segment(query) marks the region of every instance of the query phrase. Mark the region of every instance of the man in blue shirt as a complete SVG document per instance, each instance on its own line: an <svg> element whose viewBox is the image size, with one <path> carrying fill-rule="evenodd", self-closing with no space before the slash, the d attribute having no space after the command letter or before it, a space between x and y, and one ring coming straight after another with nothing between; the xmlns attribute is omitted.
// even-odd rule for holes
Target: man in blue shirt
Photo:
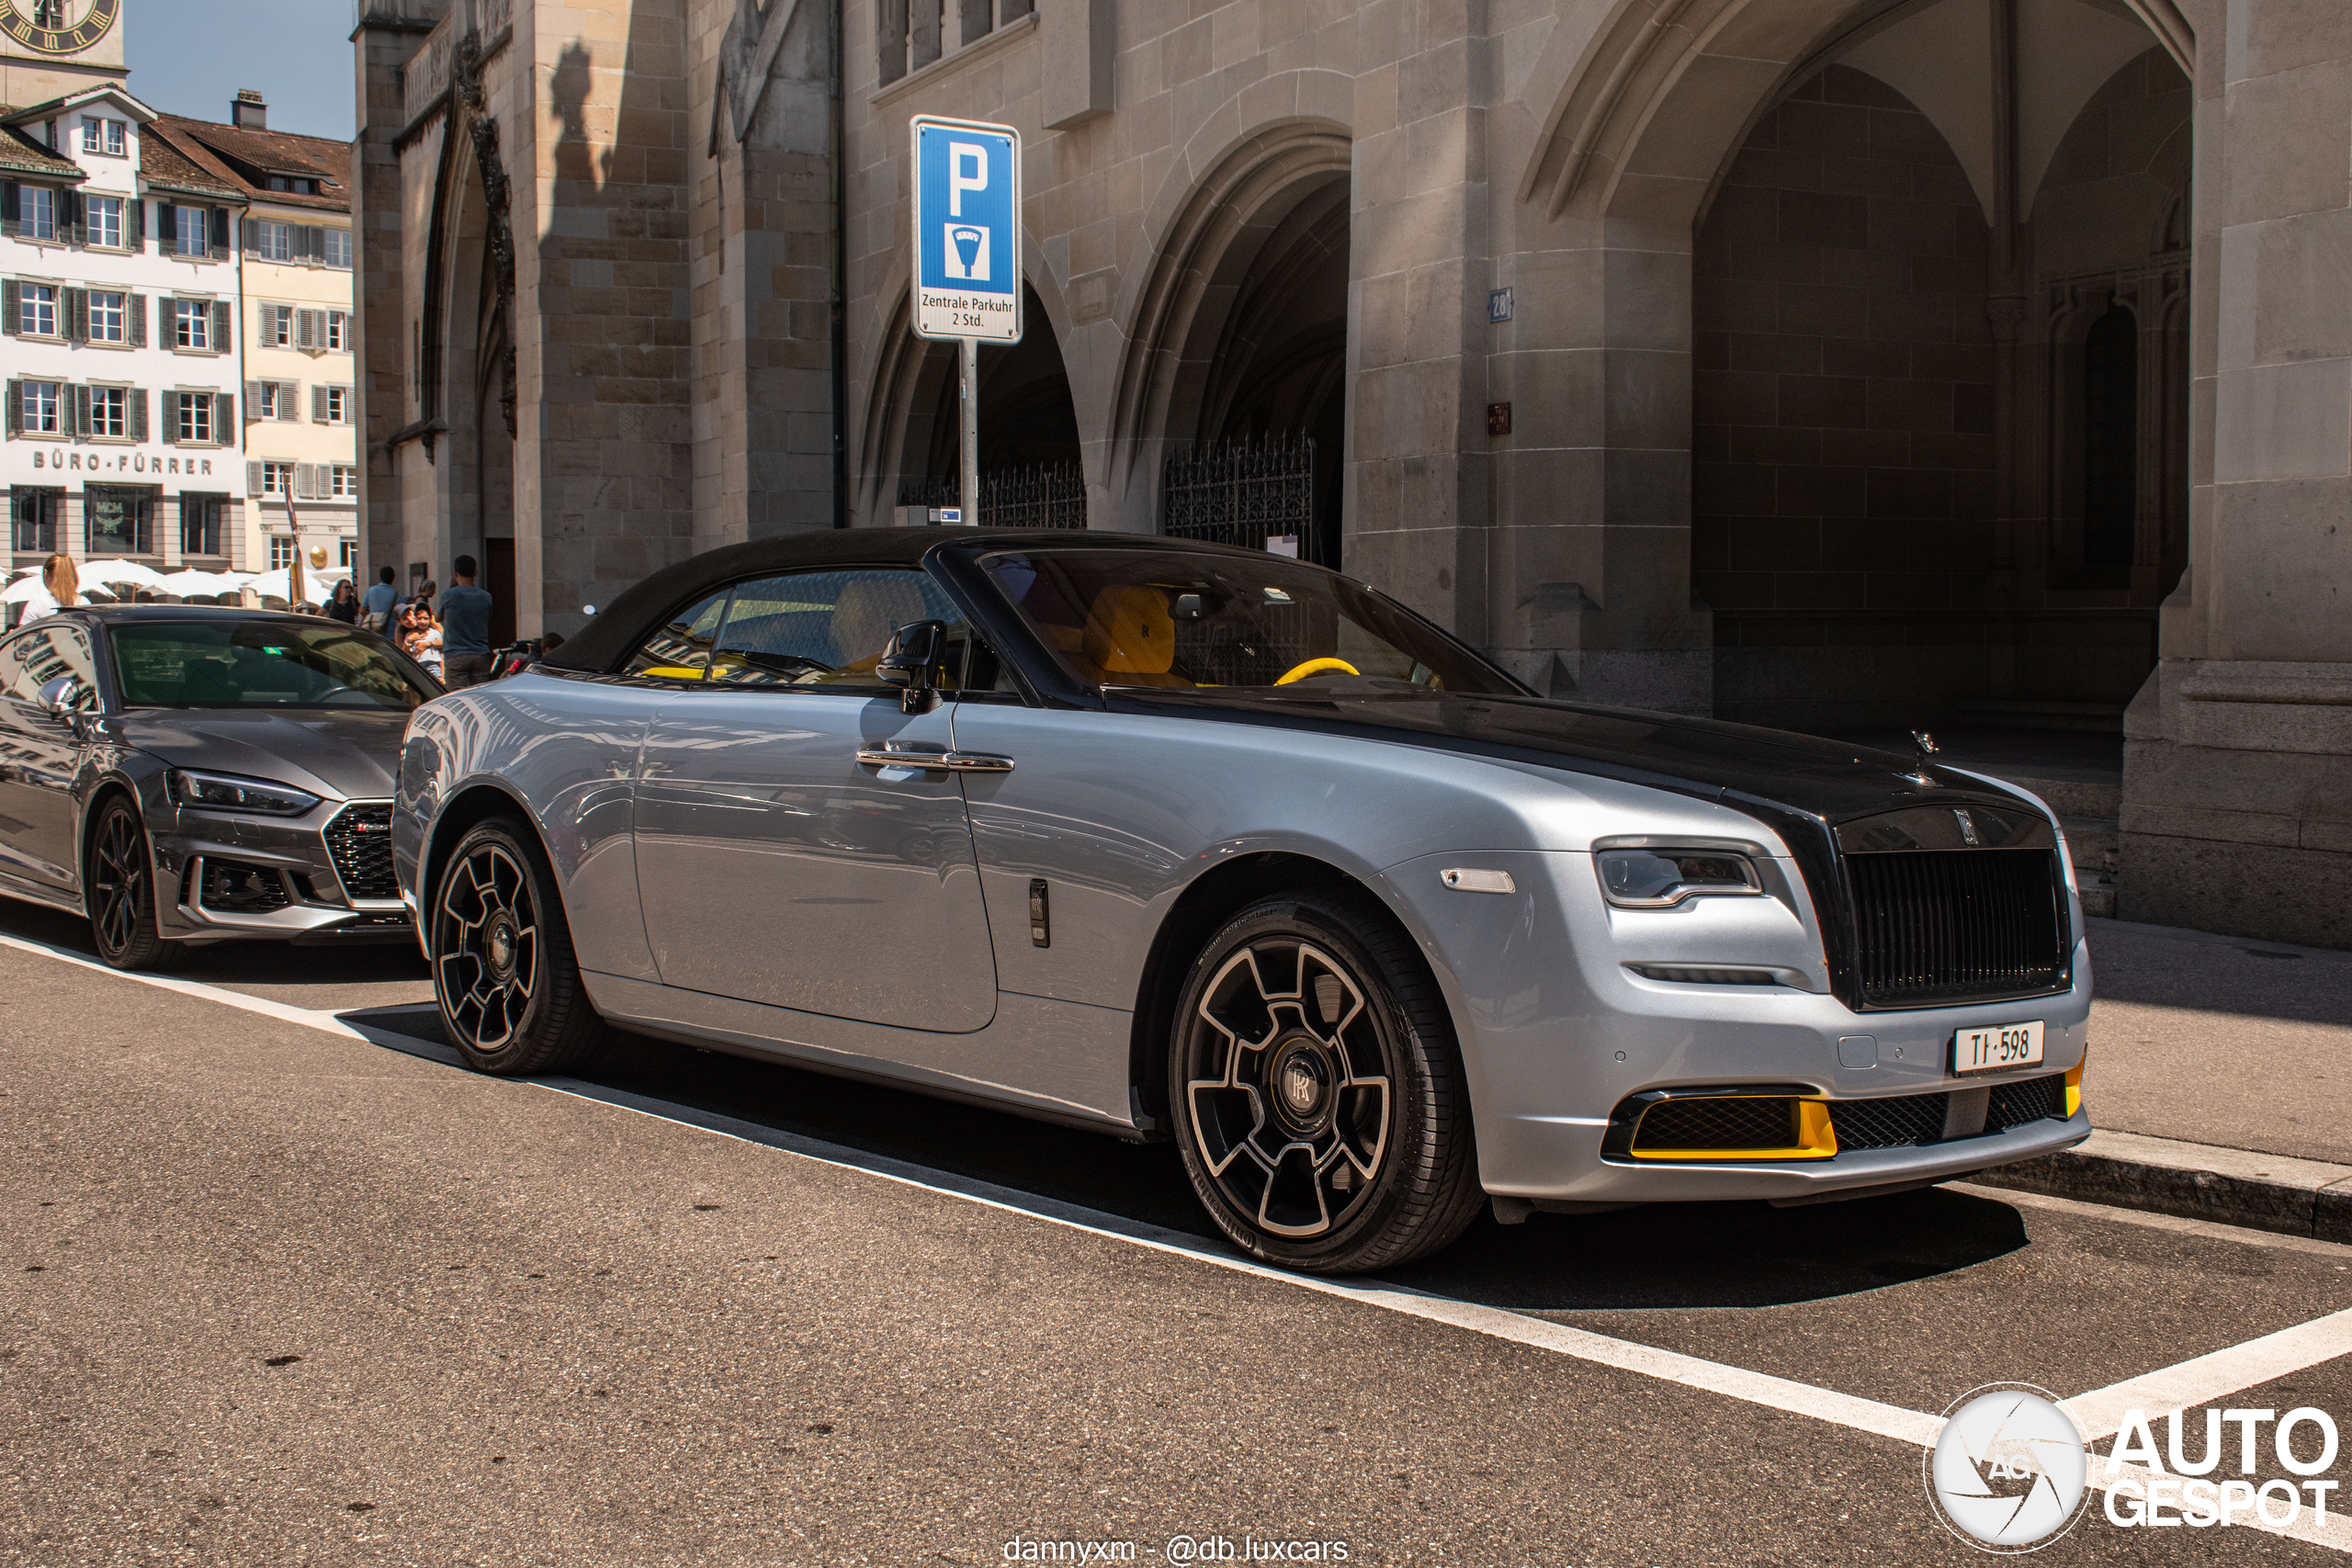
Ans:
<svg viewBox="0 0 2352 1568"><path fill-rule="evenodd" d="M379 581L368 589L363 597L362 605L368 627L380 634L388 633L390 616L398 599L393 568L386 566L379 569Z"/></svg>
<svg viewBox="0 0 2352 1568"><path fill-rule="evenodd" d="M452 561L453 586L441 595L439 606L445 686L452 692L488 681L492 669L492 650L488 640L492 595L474 585L478 563L470 555L459 555Z"/></svg>

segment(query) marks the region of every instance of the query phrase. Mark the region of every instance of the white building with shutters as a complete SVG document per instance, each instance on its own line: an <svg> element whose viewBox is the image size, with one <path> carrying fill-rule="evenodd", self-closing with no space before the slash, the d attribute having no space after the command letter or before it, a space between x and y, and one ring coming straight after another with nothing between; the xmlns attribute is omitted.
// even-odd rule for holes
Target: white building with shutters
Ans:
<svg viewBox="0 0 2352 1568"><path fill-rule="evenodd" d="M245 553L256 568L285 566L300 549L308 567L354 563L356 553L358 469L351 230L345 178L350 164L348 143L268 130L263 96L246 89L232 102L228 124L164 116L153 130L209 180L237 189L243 203L234 236L240 273L243 466L238 481L245 501Z"/></svg>
<svg viewBox="0 0 2352 1568"><path fill-rule="evenodd" d="M26 565L58 548L80 558L129 555L165 567L246 564L240 288L235 235L248 201L239 186L192 164L155 133L156 113L111 82L0 115L0 363L5 362L6 440L0 443L0 476L8 487L11 555Z"/></svg>

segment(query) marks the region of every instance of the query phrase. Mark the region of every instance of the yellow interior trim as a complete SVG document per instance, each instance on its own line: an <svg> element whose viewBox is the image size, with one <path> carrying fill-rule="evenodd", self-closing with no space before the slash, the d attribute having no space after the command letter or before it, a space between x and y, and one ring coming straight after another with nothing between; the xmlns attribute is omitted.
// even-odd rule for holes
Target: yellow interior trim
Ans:
<svg viewBox="0 0 2352 1568"><path fill-rule="evenodd" d="M1801 1100L1797 1101L1799 1145L1791 1147L1735 1149L1650 1149L1634 1146L1630 1152L1634 1159L1682 1161L1790 1160L1833 1158L1838 1150L1827 1103L1818 1100ZM1701 1099L1781 1099L1778 1096L1707 1096Z"/></svg>
<svg viewBox="0 0 2352 1568"><path fill-rule="evenodd" d="M2080 1111L2082 1097L2082 1083L2087 1058L2087 1047L2086 1046L2083 1058L2064 1074L2064 1109L2066 1117L2071 1120Z"/></svg>
<svg viewBox="0 0 2352 1568"><path fill-rule="evenodd" d="M1303 661L1277 679L1275 685L1293 683L1313 674L1328 671L1337 671L1351 675L1359 675L1360 671L1348 661L1337 658L1320 657Z"/></svg>
<svg viewBox="0 0 2352 1568"><path fill-rule="evenodd" d="M639 676L656 678L682 680L701 680L706 678L706 671L700 668L667 666L649 667L638 672Z"/></svg>

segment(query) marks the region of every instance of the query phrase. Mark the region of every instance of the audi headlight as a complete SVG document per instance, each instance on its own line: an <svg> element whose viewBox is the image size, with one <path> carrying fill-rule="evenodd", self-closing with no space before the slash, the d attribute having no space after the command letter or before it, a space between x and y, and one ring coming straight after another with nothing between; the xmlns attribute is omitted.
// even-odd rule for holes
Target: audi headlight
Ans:
<svg viewBox="0 0 2352 1568"><path fill-rule="evenodd" d="M1671 908L1697 897L1758 895L1764 890L1752 860L1744 852L1720 847L1642 846L1597 849L1594 857L1604 894L1610 903L1621 908L1652 909Z"/></svg>
<svg viewBox="0 0 2352 1568"><path fill-rule="evenodd" d="M278 816L299 816L321 804L321 797L288 785L267 781L183 770L170 770L166 775L168 794L175 803L182 807L219 811Z"/></svg>

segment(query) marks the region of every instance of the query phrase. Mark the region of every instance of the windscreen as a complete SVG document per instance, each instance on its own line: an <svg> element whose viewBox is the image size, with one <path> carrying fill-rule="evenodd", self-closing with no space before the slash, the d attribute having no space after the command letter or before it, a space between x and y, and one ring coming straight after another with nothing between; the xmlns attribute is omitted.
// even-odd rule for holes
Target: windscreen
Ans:
<svg viewBox="0 0 2352 1568"><path fill-rule="evenodd" d="M994 581L1073 673L1092 685L1171 689L1294 687L1324 694L1424 692L1502 694L1517 691L1505 677L1464 647L1380 596L1341 576L1278 558L1079 548L993 554L981 562Z"/></svg>
<svg viewBox="0 0 2352 1568"><path fill-rule="evenodd" d="M406 712L439 694L427 676L374 636L323 619L314 626L286 621L220 621L185 623L159 622L117 626L109 632L126 707L348 707Z"/></svg>

